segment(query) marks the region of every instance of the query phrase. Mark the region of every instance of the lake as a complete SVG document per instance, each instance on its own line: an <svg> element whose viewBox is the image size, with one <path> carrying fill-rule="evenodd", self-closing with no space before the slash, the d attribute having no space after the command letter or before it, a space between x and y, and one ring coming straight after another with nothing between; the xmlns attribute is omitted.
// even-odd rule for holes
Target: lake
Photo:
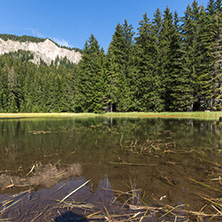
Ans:
<svg viewBox="0 0 222 222"><path fill-rule="evenodd" d="M205 221L221 221L221 208L222 182L220 178L222 174L222 124L215 121L208 121L189 119L139 118L48 118L0 119L0 218L9 221L71 221L104 221L110 220L121 221L127 220L132 221L196 221L198 217Z"/></svg>

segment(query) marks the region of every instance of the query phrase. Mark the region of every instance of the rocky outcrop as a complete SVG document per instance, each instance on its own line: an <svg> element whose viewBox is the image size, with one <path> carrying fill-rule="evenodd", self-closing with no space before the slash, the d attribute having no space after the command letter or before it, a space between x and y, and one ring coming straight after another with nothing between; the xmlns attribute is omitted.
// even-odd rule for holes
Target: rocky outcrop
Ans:
<svg viewBox="0 0 222 222"><path fill-rule="evenodd" d="M49 39L46 39L45 41L37 43L33 42L24 42L14 41L9 39L6 41L0 38L0 54L3 54L11 52L15 52L19 50L29 51L33 53L34 57L33 61L32 59L31 61L36 64L39 64L41 59L46 63L49 65L58 57L62 59L66 57L69 61L73 63L78 64L81 59L82 56L80 52L76 52L75 50L68 49L59 47L53 42Z"/></svg>

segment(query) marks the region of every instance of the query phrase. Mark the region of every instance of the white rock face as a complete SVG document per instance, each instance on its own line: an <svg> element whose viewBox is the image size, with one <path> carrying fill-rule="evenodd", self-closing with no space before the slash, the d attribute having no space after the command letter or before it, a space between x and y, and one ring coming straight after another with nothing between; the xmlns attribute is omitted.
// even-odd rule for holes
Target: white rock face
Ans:
<svg viewBox="0 0 222 222"><path fill-rule="evenodd" d="M81 59L82 56L80 52L76 52L75 50L71 50L59 47L54 43L51 40L47 39L43 42L38 43L30 42L22 42L9 40L5 41L4 40L0 38L0 55L3 54L11 52L15 52L19 50L29 51L33 53L34 57L32 61L33 63L38 64L40 63L40 59L41 59L49 65L50 65L53 60L54 62L57 56L61 59L66 57L69 61L73 63L78 64Z"/></svg>

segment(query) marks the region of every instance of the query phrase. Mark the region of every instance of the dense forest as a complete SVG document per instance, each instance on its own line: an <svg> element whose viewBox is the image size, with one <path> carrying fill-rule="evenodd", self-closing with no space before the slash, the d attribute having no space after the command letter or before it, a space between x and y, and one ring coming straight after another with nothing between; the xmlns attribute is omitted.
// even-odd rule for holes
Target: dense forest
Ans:
<svg viewBox="0 0 222 222"><path fill-rule="evenodd" d="M43 62L38 66L28 61L32 58L32 53L21 51L0 56L0 112L94 112L98 113L106 112L149 111L187 111L210 110L222 110L222 0L209 0L207 7L201 6L195 1L185 9L185 14L181 18L167 7L163 13L158 8L150 20L147 13L143 15L136 33L126 19L122 24L118 23L106 54L93 34L85 43L82 60L78 65L71 64L67 59L57 60L48 66Z"/></svg>
<svg viewBox="0 0 222 222"><path fill-rule="evenodd" d="M19 36L8 34L0 34L0 38L6 41L10 39L11 40L15 41L24 42L28 41L37 43L45 41L45 39L44 38L40 38L31 36L23 35L24 36Z"/></svg>

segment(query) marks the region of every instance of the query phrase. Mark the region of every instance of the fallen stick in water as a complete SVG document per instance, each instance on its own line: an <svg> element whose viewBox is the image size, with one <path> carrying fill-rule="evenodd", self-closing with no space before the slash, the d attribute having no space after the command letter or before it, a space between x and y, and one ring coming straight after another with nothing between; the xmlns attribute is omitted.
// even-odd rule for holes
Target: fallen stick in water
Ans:
<svg viewBox="0 0 222 222"><path fill-rule="evenodd" d="M90 182L92 180L89 180L87 181L83 184L74 190L62 199L60 202L61 203L64 201L70 196L74 193L76 192Z"/></svg>

